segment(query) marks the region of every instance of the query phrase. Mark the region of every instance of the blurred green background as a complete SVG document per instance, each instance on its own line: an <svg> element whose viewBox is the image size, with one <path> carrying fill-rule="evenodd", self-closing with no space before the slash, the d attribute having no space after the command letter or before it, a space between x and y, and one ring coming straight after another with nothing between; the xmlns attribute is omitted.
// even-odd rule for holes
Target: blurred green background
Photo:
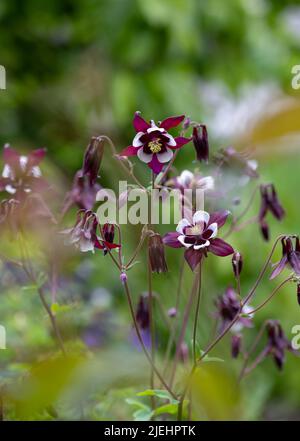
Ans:
<svg viewBox="0 0 300 441"><path fill-rule="evenodd" d="M291 68L300 62L300 8L297 1L269 0L209 0L52 0L41 2L37 0L3 0L0 4L0 64L6 67L7 89L0 92L0 141L24 151L41 146L47 146L48 155L44 170L57 176L61 193L70 187L73 174L81 165L84 148L92 135L109 134L119 150L130 144L133 135L132 116L139 109L147 119L161 120L166 116L183 113L208 125L212 150L229 145L247 149L259 162L259 170L264 181L274 182L287 213L283 223L271 223L272 239L281 232L299 233L299 226L300 92L291 88ZM52 403L61 419L132 419L132 409L124 400L147 387L148 377L145 360L130 343L130 321L119 277L104 257L69 254L61 267L61 278L58 302L62 307L58 315L68 345L80 360L46 366L40 377L40 393L29 392L20 382L32 364L46 359L55 349L48 323L34 289L29 288L21 275L1 264L0 322L7 328L7 350L0 351L0 382L14 385L18 412L7 404L7 418L44 419L54 417L45 406ZM269 359L243 383L238 414L209 413L210 418L300 419L300 396L299 359L288 355L284 373L279 373ZM214 298L232 281L230 259L216 259L208 258L204 286L204 301L199 330L199 344L204 348L209 337ZM257 225L232 238L232 244L243 253L245 261L242 283L243 294L251 286L270 248L259 236ZM256 330L266 318L280 319L289 338L293 326L300 323L300 309L296 300L296 287L289 284L255 320ZM178 250L168 252L170 273L155 277L155 288L166 310L174 304L178 271ZM129 273L135 300L146 288L146 269L143 263ZM102 167L101 186L114 187L115 162L107 156ZM228 361L230 373L238 372L239 361L230 361L229 342L225 341L214 351ZM177 158L178 170L195 167L193 149L189 148ZM85 333L90 330L97 334L96 346L90 353L83 342ZM258 291L256 304L267 296L275 284L267 280ZM136 244L138 227L134 230L125 227L129 251ZM162 350L166 340L166 330L157 313L159 342ZM188 294L191 275L187 268L184 295ZM141 179L145 179L143 165L138 163L136 170ZM256 332L249 330L249 342Z"/></svg>

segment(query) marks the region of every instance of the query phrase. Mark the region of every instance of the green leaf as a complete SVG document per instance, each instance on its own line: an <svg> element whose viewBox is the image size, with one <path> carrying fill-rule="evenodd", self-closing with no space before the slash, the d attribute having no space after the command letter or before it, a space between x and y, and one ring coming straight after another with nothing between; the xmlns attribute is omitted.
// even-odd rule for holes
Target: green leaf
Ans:
<svg viewBox="0 0 300 441"><path fill-rule="evenodd" d="M201 358L201 362L224 362L224 360L220 358L216 357L211 357L207 355L205 355L205 356L202 360ZM204 353L204 351L200 350L201 357Z"/></svg>
<svg viewBox="0 0 300 441"><path fill-rule="evenodd" d="M156 416L164 414L177 415L179 402L175 403L171 403L163 405L155 409L154 414ZM185 409L188 403L188 400L184 400L183 405L183 409Z"/></svg>
<svg viewBox="0 0 300 441"><path fill-rule="evenodd" d="M125 399L125 400L127 404L135 406L138 409L149 409L149 406L148 406L140 401L139 400L131 399L133 398L129 398Z"/></svg>
<svg viewBox="0 0 300 441"><path fill-rule="evenodd" d="M141 409L134 412L133 416L135 421L150 421L154 413L154 412L149 409Z"/></svg>
<svg viewBox="0 0 300 441"><path fill-rule="evenodd" d="M158 398L165 399L172 403L178 403L178 400L176 400L170 395L168 391L157 389L148 389L144 391L136 394L138 395L136 396L154 396Z"/></svg>

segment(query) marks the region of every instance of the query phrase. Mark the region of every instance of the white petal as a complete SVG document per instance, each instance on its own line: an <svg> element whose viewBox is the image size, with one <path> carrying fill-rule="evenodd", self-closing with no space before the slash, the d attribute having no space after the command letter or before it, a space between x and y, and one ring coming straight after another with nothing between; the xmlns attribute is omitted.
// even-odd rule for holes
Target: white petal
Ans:
<svg viewBox="0 0 300 441"><path fill-rule="evenodd" d="M190 184L194 177L193 173L188 170L184 170L181 174L177 179L180 185L185 186L183 187L188 187Z"/></svg>
<svg viewBox="0 0 300 441"><path fill-rule="evenodd" d="M28 157L27 157L23 155L21 155L19 160L20 162L20 166L23 171L25 170L28 162Z"/></svg>
<svg viewBox="0 0 300 441"><path fill-rule="evenodd" d="M186 241L184 241L186 236L182 235L179 235L181 236L177 236L179 237L177 238L179 242L187 248L189 248L193 246L192 244L188 244L184 242Z"/></svg>
<svg viewBox="0 0 300 441"><path fill-rule="evenodd" d="M242 311L243 314L247 314L250 318L253 318L254 314L249 314L254 308L249 305L245 305L242 310Z"/></svg>
<svg viewBox="0 0 300 441"><path fill-rule="evenodd" d="M176 228L176 231L181 234L183 234L183 229L188 226L190 226L190 222L187 219L183 218L178 224Z"/></svg>
<svg viewBox="0 0 300 441"><path fill-rule="evenodd" d="M17 190L9 184L10 185L6 185L5 188L6 191L11 194L15 194Z"/></svg>
<svg viewBox="0 0 300 441"><path fill-rule="evenodd" d="M152 152L151 154L146 154L143 149L144 148L140 148L137 153L138 158L143 162L147 163L151 162L153 156Z"/></svg>
<svg viewBox="0 0 300 441"><path fill-rule="evenodd" d="M214 179L212 176L208 176L206 177L200 178L198 182L197 183L197 187L202 189L205 190L210 190L214 189Z"/></svg>
<svg viewBox="0 0 300 441"><path fill-rule="evenodd" d="M3 169L2 176L2 177L7 178L12 177L12 171L11 167L7 164L5 164Z"/></svg>
<svg viewBox="0 0 300 441"><path fill-rule="evenodd" d="M166 133L163 135L169 139L168 144L169 145L174 147L175 145L176 147L176 142L174 138L170 134Z"/></svg>
<svg viewBox="0 0 300 441"><path fill-rule="evenodd" d="M193 216L193 220L194 224L206 222L204 223L208 224L210 216L209 213L205 212L206 211L198 210Z"/></svg>
<svg viewBox="0 0 300 441"><path fill-rule="evenodd" d="M157 131L163 132L166 130L162 128L159 128L152 119L151 121L151 128L149 128L147 129L147 133L152 133L150 132Z"/></svg>
<svg viewBox="0 0 300 441"><path fill-rule="evenodd" d="M167 150L162 153L157 153L157 158L160 163L165 163L171 160L173 156L173 151L171 149L167 148L165 149Z"/></svg>
<svg viewBox="0 0 300 441"><path fill-rule="evenodd" d="M94 245L92 241L88 239L82 238L81 239L79 245L81 253L82 252L94 251Z"/></svg>
<svg viewBox="0 0 300 441"><path fill-rule="evenodd" d="M207 230L212 231L212 233L209 238L210 240L210 238L214 238L217 234L218 230L218 226L217 223L213 223L210 225L209 226Z"/></svg>
<svg viewBox="0 0 300 441"><path fill-rule="evenodd" d="M194 245L194 249L197 250L201 249L202 248L207 247L211 244L210 243L207 239L206 242L203 244L198 245Z"/></svg>
<svg viewBox="0 0 300 441"><path fill-rule="evenodd" d="M141 136L144 135L144 132L138 132L135 136L132 142L132 145L135 147L139 147L143 145L143 144L140 140Z"/></svg>
<svg viewBox="0 0 300 441"><path fill-rule="evenodd" d="M40 168L41 167L35 166L34 166L31 171L32 175L32 176L37 177L41 177L42 175Z"/></svg>

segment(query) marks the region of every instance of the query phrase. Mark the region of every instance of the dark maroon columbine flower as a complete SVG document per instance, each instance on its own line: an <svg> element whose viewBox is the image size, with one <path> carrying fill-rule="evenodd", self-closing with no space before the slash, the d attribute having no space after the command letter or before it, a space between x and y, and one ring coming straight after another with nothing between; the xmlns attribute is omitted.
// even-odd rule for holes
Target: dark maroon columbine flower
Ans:
<svg viewBox="0 0 300 441"><path fill-rule="evenodd" d="M231 353L233 358L237 358L239 355L241 349L242 339L242 335L240 334L235 334L232 336L231 343Z"/></svg>
<svg viewBox="0 0 300 441"><path fill-rule="evenodd" d="M73 244L83 252L91 251L94 252L95 247L98 242L97 235L98 220L97 219L96 214L89 210L80 210L77 215L77 219L74 227L62 231L62 234L68 234L68 243Z"/></svg>
<svg viewBox="0 0 300 441"><path fill-rule="evenodd" d="M32 151L28 156L22 155L8 145L5 145L3 153L4 167L0 181L0 190L13 194L15 199L23 199L26 193L33 191L41 191L49 186L41 176L41 172L39 165L46 153L46 150L42 148Z"/></svg>
<svg viewBox="0 0 300 441"><path fill-rule="evenodd" d="M157 126L153 120L149 123L142 118L138 112L136 112L134 117L133 124L137 133L133 140L132 144L121 152L119 156L137 156L141 161L146 163L156 174L160 173L164 165L172 159L175 150L180 148L189 142L191 138L178 137L174 137L168 133L168 130L179 125L184 119L184 115L174 117L170 117L164 120Z"/></svg>
<svg viewBox="0 0 300 441"><path fill-rule="evenodd" d="M300 276L300 246L299 237L295 237L295 245L294 245L291 237L286 237L281 240L282 246L282 256L280 261L276 265L275 263L275 268L271 274L270 279L274 279L276 277L282 272L285 267L290 267L294 271L297 276Z"/></svg>
<svg viewBox="0 0 300 441"><path fill-rule="evenodd" d="M100 137L92 137L90 142L86 150L84 157L83 163L82 174L89 177L89 182L92 187L98 178L98 174L103 155L104 151L104 140Z"/></svg>
<svg viewBox="0 0 300 441"><path fill-rule="evenodd" d="M273 184L260 185L261 203L260 210L258 218L262 234L265 240L269 240L269 228L267 223L265 219L268 212L270 211L277 220L281 221L285 215L285 212L278 198L277 193Z"/></svg>
<svg viewBox="0 0 300 441"><path fill-rule="evenodd" d="M234 253L233 247L221 239L216 237L219 228L223 226L228 216L229 212L225 211L216 212L209 215L209 213L199 210L193 216L192 222L184 218L179 223L176 229L176 232L167 233L163 239L165 244L174 248L186 247L185 258L192 270L196 268L200 262L203 256L207 256L208 251L218 256L227 256Z"/></svg>
<svg viewBox="0 0 300 441"><path fill-rule="evenodd" d="M113 249L120 248L120 245L114 243L115 226L111 223L107 223L103 225L102 232L102 238L101 240L99 236L95 242L95 247L104 251L104 255L106 255L109 251Z"/></svg>
<svg viewBox="0 0 300 441"><path fill-rule="evenodd" d="M141 295L139 299L139 300L136 311L136 320L138 325L140 329L148 329L150 324L150 318L148 300L148 296L144 295Z"/></svg>
<svg viewBox="0 0 300 441"><path fill-rule="evenodd" d="M290 351L294 353L295 352L292 347L290 342L286 337L279 321L274 320L270 320L267 324L266 328L268 336L268 342L266 347L263 352L264 356L270 355L272 356L276 365L278 369L282 370L284 364L285 358L285 352L286 350Z"/></svg>
<svg viewBox="0 0 300 441"><path fill-rule="evenodd" d="M223 295L218 298L215 303L217 308L217 315L221 320L221 332L225 329L228 324L232 322L240 310L241 304L236 292L232 287L228 287ZM249 316L241 316L232 327L231 330L234 334L239 333L243 327L252 327L252 321L253 315L248 315L252 309L249 305L245 305L240 313Z"/></svg>
<svg viewBox="0 0 300 441"><path fill-rule="evenodd" d="M153 233L149 238L148 251L149 249L149 259L152 272L161 273L167 272L168 270L167 264L165 259L165 255L164 244L160 234L156 233Z"/></svg>
<svg viewBox="0 0 300 441"><path fill-rule="evenodd" d="M209 147L207 130L205 125L201 125L193 128L193 134L192 138L194 146L196 151L197 159L201 162L203 161L207 163L209 158Z"/></svg>
<svg viewBox="0 0 300 441"><path fill-rule="evenodd" d="M242 256L239 252L235 252L233 255L232 260L232 264L234 276L237 278L240 276L242 269L243 265L243 261Z"/></svg>

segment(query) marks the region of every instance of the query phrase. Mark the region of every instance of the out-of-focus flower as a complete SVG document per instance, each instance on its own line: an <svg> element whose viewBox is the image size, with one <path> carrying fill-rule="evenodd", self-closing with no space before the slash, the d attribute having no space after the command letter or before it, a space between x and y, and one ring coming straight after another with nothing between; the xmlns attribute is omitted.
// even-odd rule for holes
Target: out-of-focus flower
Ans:
<svg viewBox="0 0 300 441"><path fill-rule="evenodd" d="M261 204L258 218L262 234L265 240L269 241L269 227L267 222L265 218L269 211L270 211L277 220L281 221L285 215L285 212L278 198L277 193L273 184L266 184L260 186Z"/></svg>
<svg viewBox="0 0 300 441"><path fill-rule="evenodd" d="M218 256L227 256L234 253L233 247L220 238L216 238L218 231L224 224L229 214L229 211L221 211L210 214L200 210L193 215L193 220L191 221L184 218L179 223L176 229L176 232L171 232L166 234L163 239L165 244L173 248L186 247L185 258L192 270L196 268L204 255L206 258L208 251Z"/></svg>
<svg viewBox="0 0 300 441"><path fill-rule="evenodd" d="M144 295L141 295L136 309L136 320L140 329L145 329L149 328L150 322L150 318L148 300L148 296Z"/></svg>
<svg viewBox="0 0 300 441"><path fill-rule="evenodd" d="M257 162L251 159L245 154L237 151L232 147L228 147L220 150L215 156L215 162L221 167L228 167L234 170L239 170L243 174L251 178L258 178L259 176L257 172Z"/></svg>
<svg viewBox="0 0 300 441"><path fill-rule="evenodd" d="M95 242L95 247L104 251L104 255L106 255L109 251L113 249L120 248L120 244L115 244L114 241L114 236L115 228L114 224L110 223L107 223L103 225L102 232L103 238L101 239L100 240L99 236Z"/></svg>
<svg viewBox="0 0 300 441"><path fill-rule="evenodd" d="M188 170L185 170L178 176L170 179L164 184L168 187L176 188L182 191L182 192L187 189L202 189L203 191L214 190L214 178L211 176L203 176L198 173L193 173Z"/></svg>
<svg viewBox="0 0 300 441"><path fill-rule="evenodd" d="M193 134L192 138L193 142L196 152L197 159L201 162L203 161L207 163L209 158L209 147L207 130L206 126L202 124L197 127L195 126L193 129Z"/></svg>
<svg viewBox="0 0 300 441"><path fill-rule="evenodd" d="M236 292L232 287L228 287L223 295L219 297L216 301L217 312L217 316L221 319L221 331L225 329L227 325L233 321L240 309L241 304ZM241 316L232 327L231 330L234 334L238 333L245 327L252 327L252 321L253 315L248 315L247 317ZM242 308L241 314L247 315L252 309L250 306L246 305Z"/></svg>
<svg viewBox="0 0 300 441"><path fill-rule="evenodd" d="M267 324L266 328L268 336L268 342L263 352L264 356L271 355L273 358L275 363L279 370L282 370L285 360L285 353L287 350L291 352L295 353L289 341L286 337L279 321L274 320L270 320Z"/></svg>
<svg viewBox="0 0 300 441"><path fill-rule="evenodd" d="M294 245L291 237L286 237L281 240L282 246L282 256L280 261L276 264L274 269L269 279L273 279L279 275L283 270L286 267L292 268L296 275L300 277L300 246L299 237L295 237L295 245Z"/></svg>
<svg viewBox="0 0 300 441"><path fill-rule="evenodd" d="M270 231L268 223L264 220L266 219L261 219L263 220L259 220L260 229L263 237L266 241L268 241L270 237Z"/></svg>
<svg viewBox="0 0 300 441"><path fill-rule="evenodd" d="M75 225L71 228L65 230L60 233L65 234L69 237L66 243L73 244L83 252L91 251L93 252L98 243L97 233L98 221L95 213L89 210L80 210L77 215L77 219Z"/></svg>
<svg viewBox="0 0 300 441"><path fill-rule="evenodd" d="M8 228L13 234L17 231L19 223L19 216L18 212L19 212L20 201L10 198L12 199L6 199L1 201L0 206L0 221L1 229L8 227Z"/></svg>
<svg viewBox="0 0 300 441"><path fill-rule="evenodd" d="M242 335L240 334L234 334L231 339L231 353L233 358L237 358L239 355L241 349L242 339Z"/></svg>
<svg viewBox="0 0 300 441"><path fill-rule="evenodd" d="M177 309L175 307L171 307L168 311L168 316L172 318L176 317L177 315Z"/></svg>
<svg viewBox="0 0 300 441"><path fill-rule="evenodd" d="M167 262L166 264L164 245L162 238L159 233L153 233L149 238L148 248L150 265L152 272L161 273L167 272L168 271Z"/></svg>
<svg viewBox="0 0 300 441"><path fill-rule="evenodd" d="M189 359L189 350L188 345L184 342L182 343L181 344L179 350L179 358L183 363L187 363Z"/></svg>
<svg viewBox="0 0 300 441"><path fill-rule="evenodd" d="M96 200L96 196L101 187L98 183L91 183L88 175L84 175L81 169L75 175L73 182L72 189L68 192L66 196L63 205L62 212L64 215L67 211L73 204L78 206L78 208L86 210L92 210Z"/></svg>
<svg viewBox="0 0 300 441"><path fill-rule="evenodd" d="M49 186L42 177L41 171L39 165L46 153L46 149L42 148L33 151L26 156L21 154L7 144L4 147L3 153L4 167L0 181L0 191L5 191L11 194L13 194L15 199L23 199L26 193L30 193L32 191L42 191Z"/></svg>
<svg viewBox="0 0 300 441"><path fill-rule="evenodd" d="M82 170L82 174L89 177L89 182L91 186L95 186L94 185L98 177L98 174L104 152L104 140L100 137L92 137L90 142L86 150L84 157Z"/></svg>
<svg viewBox="0 0 300 441"><path fill-rule="evenodd" d="M232 264L234 276L237 278L240 276L242 270L243 264L243 259L241 254L237 251L233 254L232 260Z"/></svg>
<svg viewBox="0 0 300 441"><path fill-rule="evenodd" d="M120 276L120 280L122 284L125 284L127 282L128 278L126 272L121 272Z"/></svg>
<svg viewBox="0 0 300 441"><path fill-rule="evenodd" d="M180 148L189 142L191 138L179 137L174 137L168 133L168 130L179 125L184 119L184 115L174 117L170 117L164 120L157 126L153 120L149 123L142 118L138 112L136 112L134 117L133 124L137 133L133 140L131 145L124 149L120 154L120 156L136 156L157 174L162 170L163 166L173 158L174 151Z"/></svg>

